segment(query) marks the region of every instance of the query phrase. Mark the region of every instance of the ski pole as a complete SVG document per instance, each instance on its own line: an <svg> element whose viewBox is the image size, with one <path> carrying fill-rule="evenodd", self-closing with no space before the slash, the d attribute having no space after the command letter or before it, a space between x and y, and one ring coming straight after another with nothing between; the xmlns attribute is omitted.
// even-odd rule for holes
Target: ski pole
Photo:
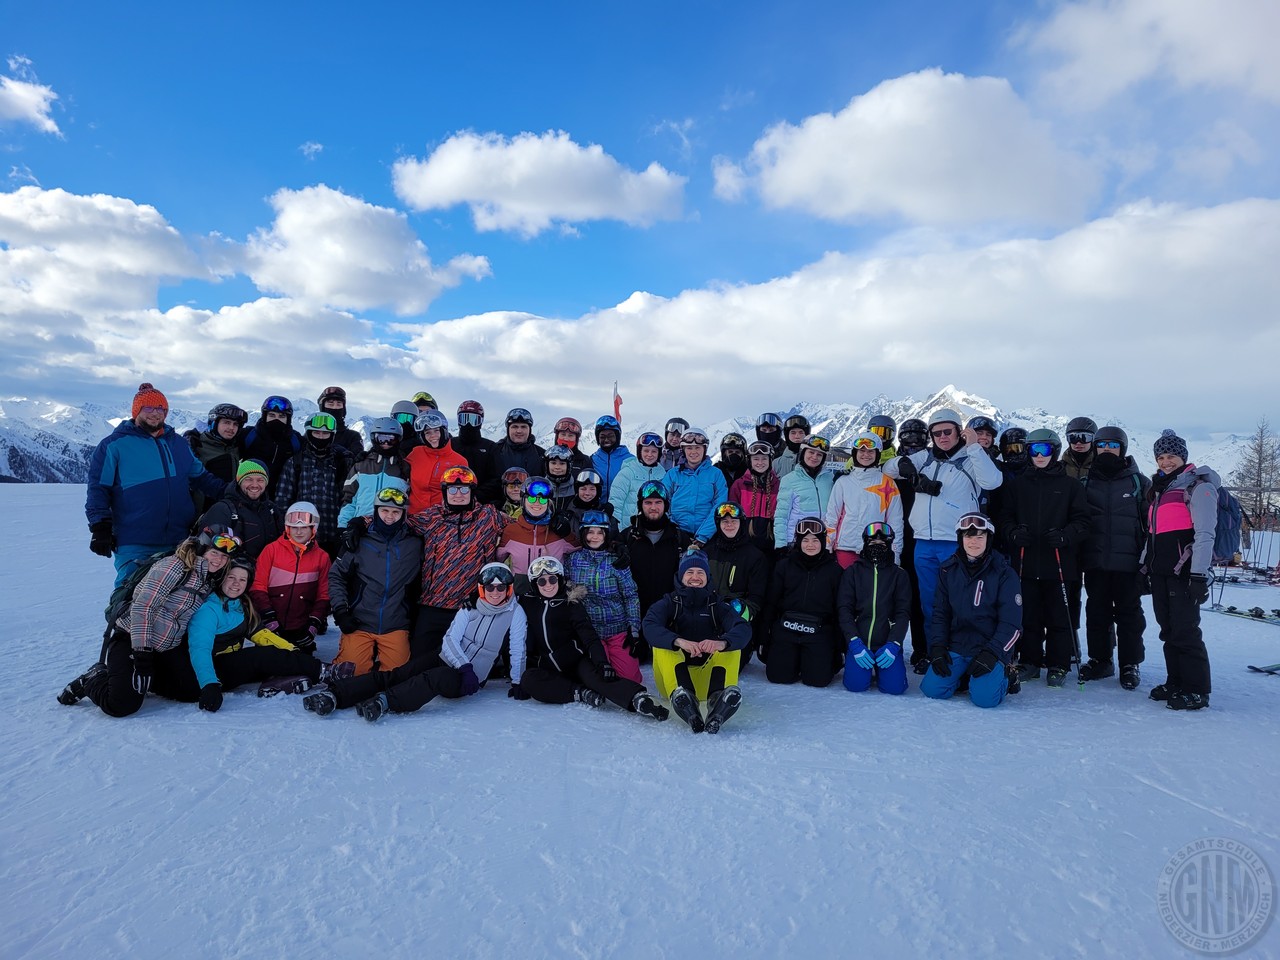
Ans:
<svg viewBox="0 0 1280 960"><path fill-rule="evenodd" d="M1073 660L1076 670L1078 686L1079 690L1084 691L1084 681L1080 678L1081 652L1077 628L1072 617L1060 554L1060 548L1055 547L1055 554L1066 618L1071 628L1073 643Z"/></svg>

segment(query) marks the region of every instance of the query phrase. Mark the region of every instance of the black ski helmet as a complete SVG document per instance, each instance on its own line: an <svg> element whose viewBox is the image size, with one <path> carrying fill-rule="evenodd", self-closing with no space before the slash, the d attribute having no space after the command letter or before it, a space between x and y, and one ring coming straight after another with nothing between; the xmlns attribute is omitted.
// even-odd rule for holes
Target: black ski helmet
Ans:
<svg viewBox="0 0 1280 960"><path fill-rule="evenodd" d="M789 435L790 431L797 428L803 429L807 437L811 431L811 426L809 421L805 416L798 414L794 414L786 418L783 425L783 430L784 436Z"/></svg>
<svg viewBox="0 0 1280 960"><path fill-rule="evenodd" d="M868 431L877 435L880 439L884 448L892 445L896 435L896 425L894 419L886 415L875 415L868 422Z"/></svg>
<svg viewBox="0 0 1280 960"><path fill-rule="evenodd" d="M1098 429L1095 421L1087 417L1081 416L1073 418L1067 425L1065 431L1069 441L1072 434L1088 434L1091 443Z"/></svg>
<svg viewBox="0 0 1280 960"><path fill-rule="evenodd" d="M1025 462L1027 455L1026 447L1027 441L1027 433L1024 429L1017 427L1008 427L1000 436L999 441L1000 451L1003 458L1007 463Z"/></svg>
<svg viewBox="0 0 1280 960"><path fill-rule="evenodd" d="M976 432L980 430L984 430L990 433L994 439L1000 433L992 419L984 415L976 415L968 421L967 428Z"/></svg>
<svg viewBox="0 0 1280 960"><path fill-rule="evenodd" d="M1098 429L1095 434L1095 444L1101 441L1114 441L1120 443L1119 457L1123 459L1127 456L1128 438L1126 432L1118 426L1108 425Z"/></svg>
<svg viewBox="0 0 1280 960"><path fill-rule="evenodd" d="M905 420L898 430L899 446L918 450L923 449L927 446L929 441L928 428L924 421L916 418Z"/></svg>

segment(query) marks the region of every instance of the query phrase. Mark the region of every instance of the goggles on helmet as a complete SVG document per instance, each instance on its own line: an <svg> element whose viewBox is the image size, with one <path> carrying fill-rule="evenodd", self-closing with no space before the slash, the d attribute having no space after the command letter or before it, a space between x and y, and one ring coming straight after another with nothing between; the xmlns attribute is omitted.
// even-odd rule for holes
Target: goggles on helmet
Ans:
<svg viewBox="0 0 1280 960"><path fill-rule="evenodd" d="M379 491L375 498L375 505L380 506L386 506L405 507L408 501L408 497L405 492L393 487L388 487Z"/></svg>
<svg viewBox="0 0 1280 960"><path fill-rule="evenodd" d="M461 485L470 486L475 486L478 482L476 475L470 468L462 466L454 466L445 470L441 478L442 485L447 486Z"/></svg>
<svg viewBox="0 0 1280 960"><path fill-rule="evenodd" d="M278 412L291 414L293 409L291 402L287 398L280 396L270 396L264 402L262 408L263 412Z"/></svg>
<svg viewBox="0 0 1280 960"><path fill-rule="evenodd" d="M971 530L984 531L990 534L995 534L995 526L985 515L974 513L963 515L957 522L957 531L963 533Z"/></svg>
<svg viewBox="0 0 1280 960"><path fill-rule="evenodd" d="M715 515L717 519L742 519L743 515L743 510L737 503L723 503L718 506L715 511Z"/></svg>
<svg viewBox="0 0 1280 960"><path fill-rule="evenodd" d="M329 414L323 413L317 413L310 417L306 424L306 430L311 431L323 431L334 432L337 428L336 418Z"/></svg>
<svg viewBox="0 0 1280 960"><path fill-rule="evenodd" d="M817 518L809 517L798 521L795 529L797 534L801 536L812 535L820 535L825 532L825 526L823 522Z"/></svg>

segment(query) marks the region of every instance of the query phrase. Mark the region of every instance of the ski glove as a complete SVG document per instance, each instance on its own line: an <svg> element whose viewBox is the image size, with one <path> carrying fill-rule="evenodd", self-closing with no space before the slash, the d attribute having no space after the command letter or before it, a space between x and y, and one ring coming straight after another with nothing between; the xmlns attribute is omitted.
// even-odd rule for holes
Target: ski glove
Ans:
<svg viewBox="0 0 1280 960"><path fill-rule="evenodd" d="M974 657L969 666L969 673L972 678L978 678L986 675L994 669L998 662L998 658L994 652L989 649L984 649Z"/></svg>
<svg viewBox="0 0 1280 960"><path fill-rule="evenodd" d="M930 479L922 475L916 474L914 485L916 492L928 496L939 496L942 490L942 484L940 480Z"/></svg>
<svg viewBox="0 0 1280 960"><path fill-rule="evenodd" d="M268 610L262 614L262 628L274 633L278 633L280 626L278 616L274 610Z"/></svg>
<svg viewBox="0 0 1280 960"><path fill-rule="evenodd" d="M859 637L850 638L847 654L858 666L865 670L872 670L875 664L875 659Z"/></svg>
<svg viewBox="0 0 1280 960"><path fill-rule="evenodd" d="M347 524L342 539L343 548L348 552L354 552L358 547L360 541L367 528L361 517L352 518Z"/></svg>
<svg viewBox="0 0 1280 960"><path fill-rule="evenodd" d="M946 646L942 644L935 644L929 648L928 657L932 668L937 676L945 678L950 677L952 673L952 665L949 652Z"/></svg>
<svg viewBox="0 0 1280 960"><path fill-rule="evenodd" d="M629 547L624 543L616 543L613 548L614 558L610 566L617 570L625 570L630 567L631 561Z"/></svg>
<svg viewBox="0 0 1280 960"><path fill-rule="evenodd" d="M1033 539L1028 528L1025 524L1019 524L1012 529L1008 534L1007 539L1010 544L1017 547L1024 548L1031 545Z"/></svg>
<svg viewBox="0 0 1280 960"><path fill-rule="evenodd" d="M132 689L141 696L147 695L152 679L154 654L152 650L139 648L132 651Z"/></svg>
<svg viewBox="0 0 1280 960"><path fill-rule="evenodd" d="M571 531L570 521L567 514L558 514L553 516L549 523L549 530L559 536L567 536Z"/></svg>
<svg viewBox="0 0 1280 960"><path fill-rule="evenodd" d="M313 653L316 649L316 637L319 633L323 623L321 620L313 616L308 619L307 634L293 642L297 649L306 653Z"/></svg>
<svg viewBox="0 0 1280 960"><path fill-rule="evenodd" d="M893 642L888 642L880 648L875 657L875 663L881 669L887 669L892 666L897 659L900 652L899 646Z"/></svg>
<svg viewBox="0 0 1280 960"><path fill-rule="evenodd" d="M348 634L356 632L360 629L359 621L349 610L345 608L340 610L335 610L333 614L335 622L343 634Z"/></svg>
<svg viewBox="0 0 1280 960"><path fill-rule="evenodd" d="M1066 546L1068 542L1067 535L1061 529L1053 528L1046 531L1045 540L1048 545L1056 548L1060 548Z"/></svg>
<svg viewBox="0 0 1280 960"><path fill-rule="evenodd" d="M222 705L223 701L222 689L220 683L210 683L201 688L199 699L199 710L210 712L217 712Z"/></svg>
<svg viewBox="0 0 1280 960"><path fill-rule="evenodd" d="M604 662L598 665L598 670L602 678L607 682L611 682L617 679L617 673L611 662L606 659Z"/></svg>
<svg viewBox="0 0 1280 960"><path fill-rule="evenodd" d="M908 457L904 456L899 459L898 468L899 478L905 481L910 481L918 475L918 471L914 463Z"/></svg>
<svg viewBox="0 0 1280 960"><path fill-rule="evenodd" d="M91 536L90 548L93 553L105 557L111 557L115 545L112 521L105 518L90 525Z"/></svg>
<svg viewBox="0 0 1280 960"><path fill-rule="evenodd" d="M1209 586L1207 578L1203 575L1196 574L1192 574L1189 579L1187 590L1187 598L1195 604L1200 605L1206 602L1209 598Z"/></svg>
<svg viewBox="0 0 1280 960"><path fill-rule="evenodd" d="M474 694L479 691L480 683L471 664L467 663L460 669L461 679L461 692L463 696L469 696Z"/></svg>
<svg viewBox="0 0 1280 960"><path fill-rule="evenodd" d="M511 685L508 690L507 696L518 701L526 701L530 699L530 694L522 688L520 684L516 683Z"/></svg>

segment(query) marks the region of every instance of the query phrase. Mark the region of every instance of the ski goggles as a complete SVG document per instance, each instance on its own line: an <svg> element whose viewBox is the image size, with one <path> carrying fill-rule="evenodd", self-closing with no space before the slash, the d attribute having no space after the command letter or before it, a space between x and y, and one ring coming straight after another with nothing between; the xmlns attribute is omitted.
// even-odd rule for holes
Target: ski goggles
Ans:
<svg viewBox="0 0 1280 960"><path fill-rule="evenodd" d="M761 442L756 442L749 445L748 450L749 456L764 456L772 459L773 455L773 449L771 445Z"/></svg>
<svg viewBox="0 0 1280 960"><path fill-rule="evenodd" d="M681 446L697 446L706 447L708 444L708 438L703 434L692 432L686 432L681 438Z"/></svg>
<svg viewBox="0 0 1280 960"><path fill-rule="evenodd" d="M575 475L574 482L579 485L588 484L599 486L602 480L599 474L591 470L584 470Z"/></svg>
<svg viewBox="0 0 1280 960"><path fill-rule="evenodd" d="M782 420L779 415L772 413L764 413L759 416L756 422L756 427L766 427L781 430L782 424Z"/></svg>
<svg viewBox="0 0 1280 960"><path fill-rule="evenodd" d="M289 414L292 413L292 404L287 398L280 396L271 396L266 399L262 406L263 412L277 412Z"/></svg>
<svg viewBox="0 0 1280 960"><path fill-rule="evenodd" d="M210 541L211 547L225 554L230 555L236 552L242 545L241 539L231 534L215 534Z"/></svg>
<svg viewBox="0 0 1280 960"><path fill-rule="evenodd" d="M505 485L522 485L529 477L528 472L522 468L516 467L506 469L503 474L501 479Z"/></svg>
<svg viewBox="0 0 1280 960"><path fill-rule="evenodd" d="M233 404L220 404L211 411L210 418L211 423L221 419L231 420L242 426L247 422L247 414L243 409Z"/></svg>
<svg viewBox="0 0 1280 960"><path fill-rule="evenodd" d="M443 474L441 480L442 485L449 486L474 486L478 482L475 473L467 467L455 466L446 470Z"/></svg>
<svg viewBox="0 0 1280 960"><path fill-rule="evenodd" d="M1029 444L1028 449L1031 456L1036 457L1052 457L1054 452L1054 447L1052 443L1040 441Z"/></svg>
<svg viewBox="0 0 1280 960"><path fill-rule="evenodd" d="M689 424L681 420L671 420L666 424L665 431L668 435L674 434L681 435L688 428Z"/></svg>
<svg viewBox="0 0 1280 960"><path fill-rule="evenodd" d="M890 442L894 432L892 427L880 425L877 425L868 427L868 431L876 435L881 438L882 442L886 443Z"/></svg>
<svg viewBox="0 0 1280 960"><path fill-rule="evenodd" d="M742 509L737 503L723 503L718 506L715 511L715 515L717 519L742 519L744 514Z"/></svg>
<svg viewBox="0 0 1280 960"><path fill-rule="evenodd" d="M412 424L419 414L414 413L403 412L395 414L396 421L401 424Z"/></svg>
<svg viewBox="0 0 1280 960"><path fill-rule="evenodd" d="M530 411L525 408L512 408L508 413L506 420L508 425L519 423L532 426L534 422Z"/></svg>
<svg viewBox="0 0 1280 960"><path fill-rule="evenodd" d="M539 502L543 503L548 502L552 495L552 489L550 484L543 480L536 480L528 484L525 490L525 498L533 502Z"/></svg>
<svg viewBox="0 0 1280 960"><path fill-rule="evenodd" d="M407 494L403 491L396 488L389 487L379 491L375 498L375 503L380 506L386 506L405 507L408 501Z"/></svg>
<svg viewBox="0 0 1280 960"><path fill-rule="evenodd" d="M968 514L958 519L957 530L965 535L972 535L976 533L982 533L995 534L994 524L986 517L980 514Z"/></svg>
<svg viewBox="0 0 1280 960"><path fill-rule="evenodd" d="M809 436L802 441L800 446L809 449L814 449L825 453L829 451L831 446L830 441L823 437L819 436Z"/></svg>
<svg viewBox="0 0 1280 960"><path fill-rule="evenodd" d="M993 422L988 418L984 416L978 416L971 419L968 423L968 428L975 431L985 431L990 433L994 436L998 432Z"/></svg>
<svg viewBox="0 0 1280 960"><path fill-rule="evenodd" d="M514 577L511 571L504 564L496 563L491 563L484 566L478 576L478 582L483 586L488 587L495 586L508 587L514 584Z"/></svg>
<svg viewBox="0 0 1280 960"><path fill-rule="evenodd" d="M1121 444L1119 441L1111 440L1102 440L1095 443L1096 448L1100 450L1115 450L1117 451L1121 449Z"/></svg>
<svg viewBox="0 0 1280 960"><path fill-rule="evenodd" d="M545 576L558 578L563 575L563 566L555 557L544 556L536 559L529 564L528 576L536 582L541 582L538 578Z"/></svg>
<svg viewBox="0 0 1280 960"><path fill-rule="evenodd" d="M430 393L423 391L414 395L411 402L417 406L428 405L434 408L438 408L438 405Z"/></svg>
<svg viewBox="0 0 1280 960"><path fill-rule="evenodd" d="M321 431L334 432L337 427L336 418L329 414L321 413L317 413L308 419L306 426L306 430L311 431Z"/></svg>
<svg viewBox="0 0 1280 960"><path fill-rule="evenodd" d="M308 527L315 526L316 522L314 517L309 511L291 511L286 514L285 525L289 527Z"/></svg>
<svg viewBox="0 0 1280 960"><path fill-rule="evenodd" d="M865 527L862 535L866 539L880 538L891 542L895 538L895 533L890 525L882 521L874 521Z"/></svg>
<svg viewBox="0 0 1280 960"><path fill-rule="evenodd" d="M558 444L548 449L545 455L546 460L555 460L567 462L573 460L573 452L569 447Z"/></svg>
<svg viewBox="0 0 1280 960"><path fill-rule="evenodd" d="M1026 451L1026 444L1021 441L1011 441L1005 443L1002 447L1002 452L1007 456L1018 456L1023 455Z"/></svg>
<svg viewBox="0 0 1280 960"><path fill-rule="evenodd" d="M643 500L647 499L658 498L665 501L668 500L668 493L664 485L658 481L648 481L641 485L639 492L639 499Z"/></svg>
<svg viewBox="0 0 1280 960"><path fill-rule="evenodd" d="M600 416L595 425L595 429L607 429L620 430L620 423L616 418L610 415Z"/></svg>
<svg viewBox="0 0 1280 960"><path fill-rule="evenodd" d="M1093 443L1095 434L1087 432L1075 432L1066 434L1069 444L1080 444L1087 445Z"/></svg>
<svg viewBox="0 0 1280 960"><path fill-rule="evenodd" d="M875 442L869 438L857 438L853 443L853 449L868 449L875 450L876 446Z"/></svg>
<svg viewBox="0 0 1280 960"><path fill-rule="evenodd" d="M661 448L663 445L663 438L657 433L648 432L640 435L637 440L637 447L650 447Z"/></svg>
<svg viewBox="0 0 1280 960"><path fill-rule="evenodd" d="M471 426L478 427L482 424L483 418L480 414L471 412L457 414L457 421L460 426Z"/></svg>
<svg viewBox="0 0 1280 960"><path fill-rule="evenodd" d="M390 444L394 443L400 439L399 435L383 433L374 433L372 436L373 442L379 444Z"/></svg>
<svg viewBox="0 0 1280 960"><path fill-rule="evenodd" d="M826 528L823 522L819 519L810 517L799 520L796 525L795 530L797 535L801 536L816 535L820 535L824 533Z"/></svg>

